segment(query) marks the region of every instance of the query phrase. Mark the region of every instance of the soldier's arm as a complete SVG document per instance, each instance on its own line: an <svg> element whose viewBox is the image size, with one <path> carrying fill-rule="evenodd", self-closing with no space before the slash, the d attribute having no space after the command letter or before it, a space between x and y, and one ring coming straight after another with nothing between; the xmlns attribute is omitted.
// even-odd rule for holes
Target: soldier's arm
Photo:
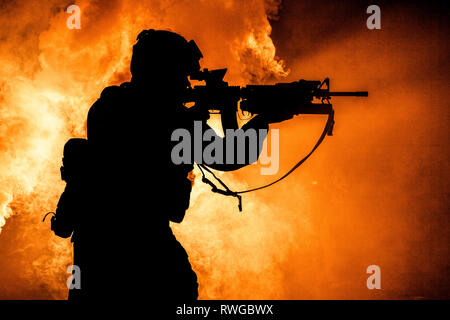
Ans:
<svg viewBox="0 0 450 320"><path fill-rule="evenodd" d="M276 101L269 101L266 103L276 107L267 108L268 112L254 117L239 129L244 133L248 132L250 130L254 130L257 136L256 142L257 144L257 154L256 158L259 158L269 129L269 124L282 122L293 118L293 114L283 113L277 108L276 109L277 104L281 104L284 102ZM208 166L214 169L222 171L229 171L236 170L257 161L248 157L250 149L256 147L246 142L244 150L237 150L236 139L234 145L234 159L233 164L212 164ZM227 129L232 129L236 130L238 126L236 113L233 108L225 108L221 114L222 125L225 136L224 143L225 143L227 136ZM245 152L246 154L245 162L242 164L237 163L237 152Z"/></svg>
<svg viewBox="0 0 450 320"><path fill-rule="evenodd" d="M233 153L233 159L232 163L227 163L219 164L221 163L208 164L208 166L216 170L225 171L234 171L249 165L257 161L261 153L264 141L267 135L268 129L268 123L258 116L256 116L239 129L234 129L230 132L232 135L227 134L228 127L223 128L225 136L222 140L224 153L224 159L227 159L227 149L226 147L227 139L232 140L234 148ZM247 135L245 134L256 135L256 145L252 145L249 139L245 138L245 148L238 148L239 144L238 141L240 134ZM239 163L239 153L243 152L245 153L245 158L244 163ZM251 159L250 154L256 147L256 159Z"/></svg>
<svg viewBox="0 0 450 320"><path fill-rule="evenodd" d="M209 118L209 114L200 114L195 118L203 120L202 124L203 134L207 131L211 130L212 136L210 140L222 145L223 156L222 157L222 163L204 163L210 168L221 171L233 171L254 163L257 159L262 151L263 143L266 137L268 129L268 123L266 119L260 116L256 116L239 129L235 111L222 112L222 125L225 136L224 138L218 136L210 126L205 122ZM254 141L257 145L251 144L250 139L245 138L244 148L238 148L239 146L238 139L243 139L238 137L246 134L256 136ZM232 141L233 146L231 160L233 161L226 161L227 157L227 140L228 138L228 143ZM256 147L256 157L250 157L250 153L254 151ZM240 161L241 156L240 153L245 153L245 157L244 161ZM207 142L203 144L203 150L208 144ZM232 110L232 108L226 109L224 110ZM227 131L231 129L233 131Z"/></svg>

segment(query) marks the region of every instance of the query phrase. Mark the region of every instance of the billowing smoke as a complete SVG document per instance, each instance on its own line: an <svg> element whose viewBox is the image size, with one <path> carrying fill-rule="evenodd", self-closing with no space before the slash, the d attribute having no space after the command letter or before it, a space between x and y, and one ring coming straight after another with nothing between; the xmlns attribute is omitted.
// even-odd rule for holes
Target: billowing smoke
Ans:
<svg viewBox="0 0 450 320"><path fill-rule="evenodd" d="M0 299L66 298L66 268L71 262L70 242L51 235L48 223L41 223L42 214L53 209L64 186L59 177L62 148L68 137L85 137L86 112L105 86L128 81L131 47L142 28L170 29L196 41L204 54L203 67L229 69L225 80L235 85L304 79L319 80L329 75L333 90L369 90L368 99L346 98L335 99L336 121L335 132L301 168L281 184L243 197L244 213L238 212L236 199L213 194L200 181L198 172L189 212L181 225L173 225L177 237L187 250L200 282L200 298L244 299L315 298L413 298L448 297L448 227L449 151L447 86L448 54L448 20L439 8L415 5L403 0L395 4L380 2L382 13L381 30L368 30L365 25L367 3L359 1L323 1L319 3L304 1L223 0L218 1L75 1L81 9L81 30L70 30L66 27L67 1L0 1L0 229ZM274 127L280 129L280 174L289 168L312 147L324 124L321 116L300 116ZM260 185L275 178L259 175L259 166L250 166L235 172L220 175L236 191ZM382 290L368 290L366 268L373 264L379 265L382 273Z"/></svg>

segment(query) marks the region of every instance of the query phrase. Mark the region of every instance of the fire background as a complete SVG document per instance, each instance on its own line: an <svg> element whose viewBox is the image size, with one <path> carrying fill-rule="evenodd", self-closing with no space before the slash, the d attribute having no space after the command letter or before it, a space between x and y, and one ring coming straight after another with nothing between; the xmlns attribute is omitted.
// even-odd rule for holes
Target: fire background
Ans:
<svg viewBox="0 0 450 320"><path fill-rule="evenodd" d="M72 263L70 240L54 237L48 223L41 223L43 214L54 209L65 184L58 177L63 145L69 137L85 137L87 111L105 86L130 80L129 66L132 45L142 28L169 29L197 42L204 54L202 67L230 69L225 80L232 84L289 82L300 79L319 80L330 77L332 90L350 91L369 90L369 98L334 98L336 114L335 132L302 167L286 180L270 188L244 196L244 213L238 213L235 200L212 194L198 179L194 187L191 207L184 222L174 226L175 233L190 255L190 260L199 278L201 299L449 299L449 192L448 11L442 3L425 1L277 1L273 0L175 1L8 1L0 3L0 299L63 299L67 298L66 267ZM326 120L319 116L299 116L273 127L280 129L280 174L287 170L312 147ZM235 189L257 186L275 178L261 175L256 165L222 176ZM381 8L381 30L368 30L366 8L374 3ZM368 290L366 267L377 264L381 270L381 289ZM66 8L73 3L81 8L81 29L68 29ZM120 234L121 230L111 230L112 236ZM145 279L144 264L141 271Z"/></svg>

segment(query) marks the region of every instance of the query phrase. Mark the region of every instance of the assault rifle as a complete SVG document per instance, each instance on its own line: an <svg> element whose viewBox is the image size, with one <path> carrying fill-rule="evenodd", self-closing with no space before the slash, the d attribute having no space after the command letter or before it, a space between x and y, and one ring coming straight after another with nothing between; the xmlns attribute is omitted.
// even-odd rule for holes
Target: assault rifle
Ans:
<svg viewBox="0 0 450 320"><path fill-rule="evenodd" d="M191 80L205 81L205 85L198 85L188 89L184 97L184 103L194 103L200 110L212 113L220 113L231 108L233 117L238 110L238 105L241 112L247 112L251 114L267 115L267 119L289 119L292 115L305 114L311 114L328 115L328 119L323 131L317 142L311 151L294 165L289 171L279 178L272 182L259 187L238 191L232 191L206 166L202 164L198 165L202 175L202 181L210 185L213 191L224 195L237 197L239 201L239 210L242 211L241 194L266 188L284 179L309 158L318 147L327 135L332 135L334 124L334 111L330 99L335 96L368 97L368 91L348 92L330 92L330 82L328 78L323 81L315 81L301 80L289 83L278 83L274 85L248 85L244 87L230 86L223 79L228 69L221 69L211 70L205 69L189 76ZM204 171L208 172L221 184L224 189L220 189L207 178ZM231 113L225 112L221 116ZM222 116L222 125L224 119Z"/></svg>
<svg viewBox="0 0 450 320"><path fill-rule="evenodd" d="M330 82L328 78L323 81L315 81L301 80L289 83L279 83L272 85L247 85L244 87L234 86L230 86L223 79L226 73L227 69L221 69L211 70L205 69L190 76L191 80L205 81L206 85L198 85L188 89L184 99L185 103L192 102L203 107L208 109L212 113L219 113L225 108L232 108L238 111L238 103L242 112L246 112L253 114L277 113L287 115L310 114L325 114L332 118L334 115L334 110L330 101L331 97L338 96L368 97L368 91L346 92L334 92L330 91ZM328 127L328 135L332 135L333 125Z"/></svg>

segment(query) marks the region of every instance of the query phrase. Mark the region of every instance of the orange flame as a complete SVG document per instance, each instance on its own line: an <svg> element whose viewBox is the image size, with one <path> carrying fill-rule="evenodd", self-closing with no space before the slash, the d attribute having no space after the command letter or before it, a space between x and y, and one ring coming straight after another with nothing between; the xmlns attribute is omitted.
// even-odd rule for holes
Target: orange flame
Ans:
<svg viewBox="0 0 450 320"><path fill-rule="evenodd" d="M32 245L37 239L46 245L31 248L32 254L22 256L21 260L2 261L1 265L17 263L26 281L36 280L46 286L44 292L38 293L30 289L30 293L22 293L22 297L47 297L60 298L65 296L65 266L70 264L70 242L52 236L47 225L36 224L42 213L54 208L64 185L58 174L63 144L69 137L85 137L85 122L88 109L105 86L128 80L131 49L137 34L144 28L170 29L196 41L205 53L203 66L212 68L225 66L229 68L228 80L237 83L277 78L286 75L282 62L275 58L275 48L269 36L270 28L265 9L273 11L278 3L256 0L251 1L201 2L187 4L181 1L168 4L162 1L137 4L120 1L80 1L76 3L81 9L81 30L71 30L66 27L67 14L64 7L56 1L37 6L29 2L20 7L4 4L1 21L5 21L0 51L1 67L1 92L0 117L2 124L0 135L1 156L0 169L2 180L0 192L0 227L5 225L6 219L16 214L21 222L20 227L13 225L8 234L21 231L20 245ZM196 231L194 225L205 229L205 209L219 203L229 204L222 199L214 199L203 186L196 187L193 196L193 203L199 203L191 209L190 218L185 228L176 226L179 236L191 249L195 241L187 240L185 235ZM201 245L202 251L193 251L191 260L196 269L207 270L214 264L205 261L207 254ZM210 294L202 291L202 298L218 296L217 288L209 285ZM208 28L195 25L194 21L202 21ZM252 17L244 16L241 12L249 12L251 7ZM11 290L7 297L21 296ZM212 241L219 247L223 240ZM15 53L14 47L20 48L19 54ZM209 223L218 223L217 217ZM23 219L27 214L32 220ZM205 288L210 280L204 280ZM201 279L207 278L200 274Z"/></svg>
<svg viewBox="0 0 450 320"><path fill-rule="evenodd" d="M448 69L447 22L434 18L437 13L416 8L405 11L403 5L387 4L382 9L382 29L375 31L364 28L365 8L360 4L316 7L315 3L286 1L279 20L270 24L268 18L277 20L280 0L172 1L75 1L81 9L81 30L69 30L66 26L66 1L46 1L0 2L0 210L0 299L59 299L67 297L66 268L72 262L70 241L55 237L41 220L42 214L54 208L65 184L58 177L63 145L69 137L84 137L87 111L105 86L130 80L129 67L132 45L141 29L170 29L196 41L204 54L203 67L230 69L225 80L236 86L251 82L270 83L282 78L319 80L330 75L333 90L370 90L368 100L337 99L335 136L326 141L303 168L283 183L243 198L244 214L239 214L235 201L209 192L209 187L201 183L195 184L189 211L184 222L173 227L178 239L185 246L200 282L200 299L357 298L401 298L448 297L448 203L449 175L447 83L443 71ZM311 145L322 128L323 118L303 116L274 127L280 128L280 173L288 169ZM250 166L231 174L219 174L235 190L261 185L272 177L259 176L259 166ZM365 269L372 264L379 264L382 272L382 290L367 290ZM275 53L283 57L291 73Z"/></svg>

